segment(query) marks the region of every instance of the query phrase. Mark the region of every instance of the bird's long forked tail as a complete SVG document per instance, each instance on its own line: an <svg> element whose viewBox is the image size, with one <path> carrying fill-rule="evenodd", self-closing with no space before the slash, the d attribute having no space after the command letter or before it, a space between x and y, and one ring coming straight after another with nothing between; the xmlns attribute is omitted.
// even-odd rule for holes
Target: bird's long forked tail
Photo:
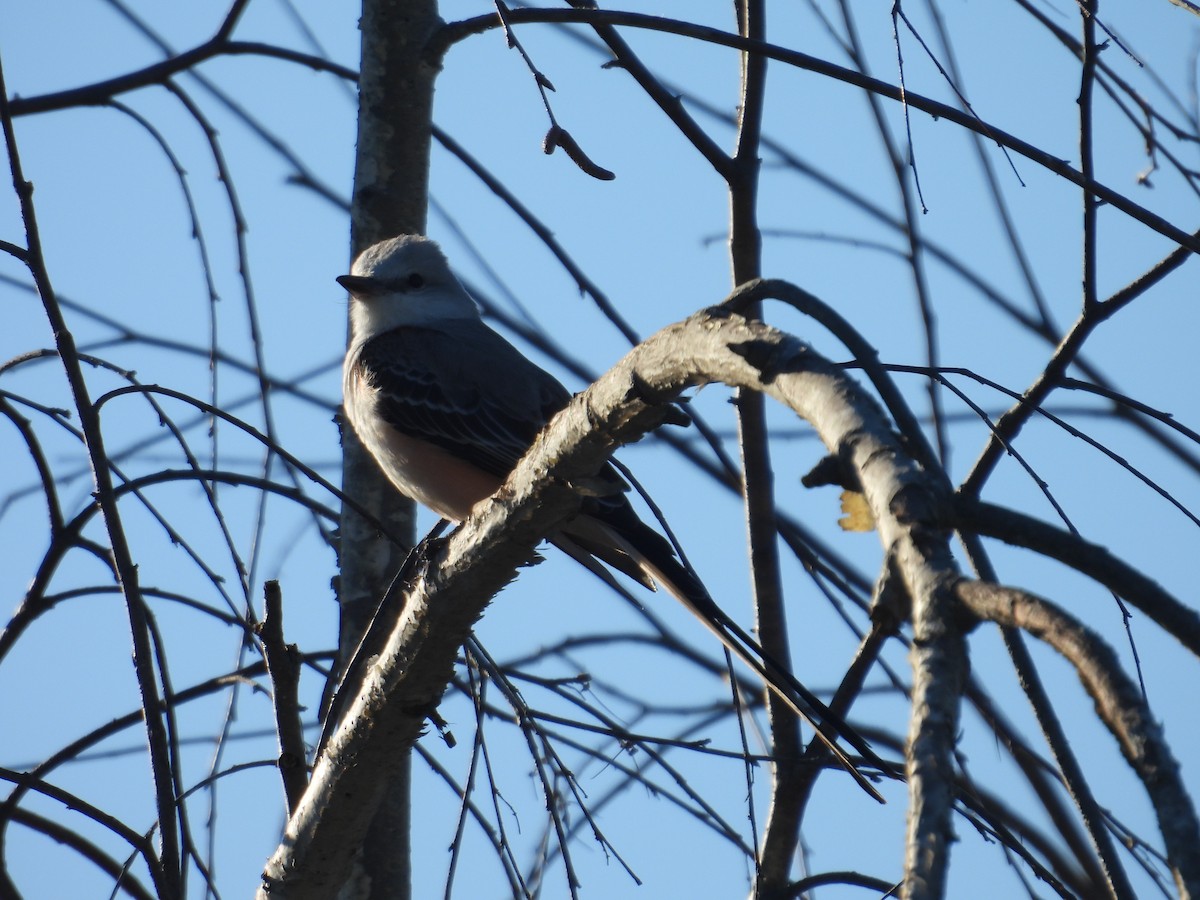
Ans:
<svg viewBox="0 0 1200 900"><path fill-rule="evenodd" d="M700 581L676 559L668 544L661 536L638 521L637 535L629 535L627 527L617 530L612 523L599 523L615 546L625 555L625 559L611 559L611 551L575 534L569 536L587 551L620 570L628 572L631 561L659 583L705 625L731 653L758 674L768 688L779 697L799 716L810 724L823 744L865 792L880 803L886 802L873 783L866 778L837 742L839 736L863 757L863 762L887 774L893 769L876 754L862 736L799 682L787 667L775 660L713 601ZM632 540L644 535L646 540L637 542L648 546L638 546Z"/></svg>
<svg viewBox="0 0 1200 900"><path fill-rule="evenodd" d="M839 736L858 751L865 763L886 773L892 770L872 749L863 737L800 683L787 668L779 664L735 623L723 614L713 623L691 599L676 592L668 581L662 581L664 587L703 621L727 649L758 674L770 690L778 696L798 715L812 726L816 734L841 765L871 797L881 803L886 802L872 782L865 777L836 741Z"/></svg>

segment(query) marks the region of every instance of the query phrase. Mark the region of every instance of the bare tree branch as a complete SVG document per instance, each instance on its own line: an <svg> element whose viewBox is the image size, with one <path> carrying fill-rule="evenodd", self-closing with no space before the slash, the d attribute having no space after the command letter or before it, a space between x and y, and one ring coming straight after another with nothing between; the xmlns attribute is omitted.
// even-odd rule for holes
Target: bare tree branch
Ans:
<svg viewBox="0 0 1200 900"><path fill-rule="evenodd" d="M832 453L857 474L879 526L880 537L913 601L931 621L918 627L930 647L917 661L918 671L931 672L919 689L928 700L913 717L914 806L928 810L913 827L918 856L932 861L932 875L914 872L909 879L936 879L944 868L953 796L935 774L951 768L956 726L958 680L942 676L963 663L961 631L931 624L963 621L952 609L942 615L958 576L949 553L939 491L905 454L876 406L845 374L795 339L720 309L701 313L648 339L555 418L498 494L446 540L417 577L391 639L316 769L312 785L264 876L273 896L301 897L341 878L378 793L381 776L416 738L447 685L457 650L490 598L532 559L533 545L574 511L577 495L615 446L637 438L663 418L662 407L688 386L714 381L767 392L810 421ZM933 793L947 790L944 808Z"/></svg>
<svg viewBox="0 0 1200 900"><path fill-rule="evenodd" d="M1135 683L1126 676L1115 653L1096 633L1045 599L1014 589L965 580L955 586L955 594L974 615L1010 627L1021 629L1050 644L1071 663L1096 706L1097 713L1114 736L1128 762L1141 779L1154 806L1181 897L1200 896L1200 823L1172 752Z"/></svg>
<svg viewBox="0 0 1200 900"><path fill-rule="evenodd" d="M259 629L266 662L273 686L272 697L275 712L280 751L278 762L289 814L294 811L307 786L306 757L298 694L300 667L296 645L285 644L282 621L283 613L282 593L278 581L268 581L264 587L265 600L263 621Z"/></svg>

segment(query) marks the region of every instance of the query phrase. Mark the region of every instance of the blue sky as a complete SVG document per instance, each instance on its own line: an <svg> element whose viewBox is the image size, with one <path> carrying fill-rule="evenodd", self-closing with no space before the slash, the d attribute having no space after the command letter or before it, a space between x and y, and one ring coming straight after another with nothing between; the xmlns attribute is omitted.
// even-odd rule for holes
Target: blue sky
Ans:
<svg viewBox="0 0 1200 900"><path fill-rule="evenodd" d="M16 137L35 196L48 267L79 345L153 383L212 400L215 382L204 352L211 340L234 359L251 360L250 301L239 270L230 203L204 132L166 90L150 87L119 98L160 133L185 171L219 303L213 304L179 177L153 135L126 112L104 106L19 118ZM548 124L529 72L495 32L452 49L437 83L435 120L522 198L642 335L722 299L731 286L724 241L728 200L720 180L622 71L601 69L604 58L544 26L517 32L557 91L550 96L560 122L616 180L599 183L539 145ZM338 480L338 364L345 334L345 297L332 279L348 267L348 218L334 203L289 181L294 169L203 87L180 78L215 129L247 227L245 256L268 372L299 390L274 394L271 410L280 443L331 480ZM760 202L765 275L790 279L835 305L890 362L921 366L926 360L901 234L768 150ZM116 597L67 601L36 624L0 667L0 721L0 765L30 763L135 705L125 615ZM610 367L629 346L512 211L443 148L434 147L429 227L465 279L513 315L515 296L540 327L596 373ZM1077 65L1013 4L943 4L973 108L987 121L1077 166ZM1196 525L1117 465L1051 425L1033 422L1018 447L1080 530L1189 600ZM6 11L0 49L9 94L29 97L113 76L157 61L162 54L108 3L50 0ZM276 60L241 56L207 62L200 71L296 153L315 177L346 198L353 173L355 94L344 82ZM604 830L647 883L639 889L585 837L576 850L586 896L727 896L745 891L746 863L723 843L697 861L686 851L705 831L636 789L603 807ZM764 132L823 175L897 217L898 199L867 104L855 89L773 64ZM1195 428L1196 263L1190 262L1095 333L1086 354L1127 394ZM914 151L928 212L918 217L923 236L1026 311L1033 303L983 187L976 150L954 124L912 115ZM273 499L260 519L256 493L226 488L219 495L237 549L252 564L248 596L258 604L264 578L282 579L289 640L314 650L334 643L333 558L302 511ZM622 453L659 502L714 593L739 620L749 621L741 510L659 443L647 441ZM985 148L1052 319L1065 328L1079 309L1080 193L1033 162ZM516 657L568 635L637 626L637 618L567 560L551 558L504 592L480 625L480 636L498 658ZM1020 392L1037 376L1052 349L996 311L971 284L931 255L925 265L939 324L941 358ZM1177 121L1185 119L1159 87L1168 84L1191 114L1200 20L1163 1L1104 3L1101 15L1131 53L1112 43L1102 58ZM187 543L221 572L228 601L136 503L124 505L143 582L187 592L216 607L245 603L232 562L196 488L156 488L153 502L183 524ZM861 846L875 846L873 875L899 877L902 792L882 811L831 777L819 788L811 820L835 825L808 835L814 870L864 866ZM244 895L280 832L280 789L264 767L228 778L218 790L217 882L226 896ZM15 609L46 546L45 510L22 442L10 428L1 433L1 596ZM1138 134L1104 96L1097 96L1097 178L1192 232L1197 194L1165 166L1139 187L1148 160ZM776 409L770 414L785 433L773 451L781 504L874 578L881 556L875 535L840 532L836 489L803 491L798 480L822 455L810 432ZM1158 838L1151 814L1067 666L1035 647L1070 733L1111 805L1142 835ZM1132 625L1149 695L1195 789L1200 735L1190 690L1197 663L1142 616ZM814 687L830 688L853 654L856 640L791 558L785 561L797 672ZM625 37L663 79L729 113L736 102L736 57L671 36L628 32ZM105 749L130 751L57 771L56 782L146 829L151 821L140 733L131 729ZM1101 632L1129 664L1132 654L1111 596L1048 562L995 546L1001 579L1050 596ZM178 688L237 665L237 631L167 602L157 608ZM1200 504L1197 476L1130 429L1087 414L1095 401L1059 393L1051 403L1194 511ZM101 895L104 879L53 844L12 828L6 853L28 896ZM721 697L720 686L660 657L593 650L572 661L629 689L667 698ZM1099 294L1110 295L1171 250L1167 240L1107 207L1100 212ZM418 762L417 896L430 895L443 880L457 802ZM165 433L143 401L122 397L104 408L109 449L139 446L126 463L135 474L184 464ZM52 338L22 266L2 256L0 361L51 345ZM955 870L974 896L1013 896L1020 886L995 849L962 824ZM221 3L132 6L177 50L205 41L225 14ZM302 1L294 9L333 61L357 64L356 9ZM807 5L773 3L768 28L774 42L846 63ZM676 753L694 786L710 791L732 822L744 823L744 779L737 763ZM517 739L496 728L497 757L527 840L540 829L540 801ZM972 666L1022 728L1031 720L994 632L972 635ZM42 416L35 417L72 512L85 504L91 487L76 442ZM283 2L254 0L235 35L316 52ZM51 359L4 369L0 389L53 407L70 405L58 364ZM1027 473L1006 459L983 495L1053 522L1055 515ZM962 746L977 779L1001 791L1014 781L1006 760L968 711ZM897 81L887 4L855 10L875 76ZM908 89L951 103L952 95L910 35L903 39ZM962 479L982 447L987 428L969 415L952 425L951 477ZM476 845L456 879L460 895L500 894L488 851ZM215 439L220 464L256 471L262 450L224 426ZM848 354L813 323L774 307L767 317L839 361ZM903 734L907 709L897 698L865 697L854 717ZM728 4L662 2L649 10L729 29ZM211 736L229 710L227 694L190 707L185 733ZM253 394L254 380L225 363L216 368L216 400L233 406ZM104 579L97 563L78 553L54 580L59 591ZM270 724L262 693L239 693L235 734ZM715 385L693 401L716 429L733 428L726 392ZM705 634L660 596L643 601L711 655ZM126 342L89 312L119 320L145 337L187 344L193 352ZM273 756L270 740L235 741L217 767ZM15 198L0 194L0 239L23 243ZM456 698L444 710L464 747L474 726L470 707ZM955 382L993 415L1008 401L962 377ZM211 743L188 749L189 784L208 773ZM614 785L612 769L580 768L593 798ZM1072 34L1079 32L1072 4L1037 6ZM488 13L489 3L444 3L446 20ZM898 375L918 413L928 412L923 380ZM425 741L460 778L468 757ZM886 127L903 142L903 111L885 100ZM732 130L698 111L697 119L727 148ZM906 10L929 41L934 30L924 7ZM94 397L121 379L90 371ZM249 401L234 411L261 426L262 408ZM575 391L586 385L534 350ZM211 456L203 422L187 432ZM713 741L734 748L737 736L722 725ZM906 674L904 651L894 646L887 661ZM193 419L185 406L166 404L178 423ZM969 879L984 868L999 873L987 886ZM1195 169L1195 144L1173 147ZM30 806L59 816L59 805L38 799Z"/></svg>

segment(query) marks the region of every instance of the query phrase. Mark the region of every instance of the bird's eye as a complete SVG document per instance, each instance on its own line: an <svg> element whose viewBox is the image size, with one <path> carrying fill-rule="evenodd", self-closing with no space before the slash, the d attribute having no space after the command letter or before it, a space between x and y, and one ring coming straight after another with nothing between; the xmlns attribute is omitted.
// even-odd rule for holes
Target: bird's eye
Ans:
<svg viewBox="0 0 1200 900"><path fill-rule="evenodd" d="M413 272L407 277L406 282L408 286L413 289L418 289L424 286L425 282L425 278L419 273Z"/></svg>

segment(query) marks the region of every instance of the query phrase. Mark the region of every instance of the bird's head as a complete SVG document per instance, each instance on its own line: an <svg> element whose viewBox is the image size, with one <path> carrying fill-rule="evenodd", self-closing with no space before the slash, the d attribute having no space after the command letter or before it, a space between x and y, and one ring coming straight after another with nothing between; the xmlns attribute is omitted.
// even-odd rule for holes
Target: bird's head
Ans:
<svg viewBox="0 0 1200 900"><path fill-rule="evenodd" d="M401 235L373 245L361 253L352 266L351 274L340 276L336 279L351 295L351 320L354 337L363 340L405 325L428 325L451 319L478 318L479 312L474 302L452 273L445 257L436 243L420 235Z"/></svg>

